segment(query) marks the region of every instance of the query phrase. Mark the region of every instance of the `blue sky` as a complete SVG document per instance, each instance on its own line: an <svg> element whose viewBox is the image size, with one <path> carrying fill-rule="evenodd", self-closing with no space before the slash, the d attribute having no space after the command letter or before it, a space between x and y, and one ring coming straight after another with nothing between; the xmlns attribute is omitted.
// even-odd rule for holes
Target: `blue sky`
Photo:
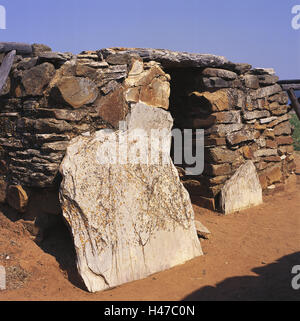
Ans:
<svg viewBox="0 0 300 321"><path fill-rule="evenodd" d="M104 0L54 0L48 1L42 0L0 0L0 5L6 6L7 16L7 30L0 30L0 41L18 41L32 43L44 43L50 45L55 51L69 51L77 53L83 50L91 50L114 46L164 48L174 50L222 55L234 62L247 62L256 67L273 67L281 79L300 78L300 30L294 30L291 26L292 15L291 10L294 5L300 4L300 0L204 0L153 0L149 1L137 0Z"/></svg>

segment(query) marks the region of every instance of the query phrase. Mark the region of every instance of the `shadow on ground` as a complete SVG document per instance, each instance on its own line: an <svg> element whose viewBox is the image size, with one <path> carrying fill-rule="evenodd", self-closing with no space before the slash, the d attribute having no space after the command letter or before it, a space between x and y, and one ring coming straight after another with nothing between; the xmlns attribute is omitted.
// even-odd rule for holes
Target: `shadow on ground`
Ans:
<svg viewBox="0 0 300 321"><path fill-rule="evenodd" d="M87 291L86 287L83 281L78 272L76 264L76 254L73 241L71 234L63 220L60 220L55 226L47 230L42 241L37 243L43 251L55 257L55 258L59 264L61 269L66 272L69 281L75 286L83 290Z"/></svg>
<svg viewBox="0 0 300 321"><path fill-rule="evenodd" d="M204 300L209 301L234 301L240 300L251 301L271 301L278 300L282 301L287 300L300 301L300 290L294 290L291 285L292 278L296 275L291 273L293 265L300 265L300 252L298 252L282 257L273 263L252 269L253 272L257 274L257 276L252 276L234 277L226 279L215 286L208 286L201 288L184 298L184 301L200 301Z"/></svg>
<svg viewBox="0 0 300 321"><path fill-rule="evenodd" d="M35 242L44 252L49 254L55 258L59 264L60 268L64 271L69 281L75 286L83 290L87 291L83 281L78 272L76 264L76 253L72 236L62 216L55 216L51 215L52 220L49 224L49 218L46 222L48 227L43 226L41 239L39 236L41 232L38 232ZM20 214L6 204L0 204L0 210L12 223L20 222L31 234L34 218L37 217L37 213L26 212L26 214ZM45 225L44 221L41 225ZM36 221L36 223L39 219L39 216ZM45 221L45 219L41 220Z"/></svg>

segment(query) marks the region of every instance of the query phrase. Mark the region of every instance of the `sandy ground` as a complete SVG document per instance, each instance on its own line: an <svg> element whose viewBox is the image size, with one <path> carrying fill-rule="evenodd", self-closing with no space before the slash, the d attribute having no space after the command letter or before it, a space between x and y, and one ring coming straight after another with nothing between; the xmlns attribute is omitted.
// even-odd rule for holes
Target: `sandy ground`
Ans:
<svg viewBox="0 0 300 321"><path fill-rule="evenodd" d="M300 300L300 290L293 290L291 286L292 275L291 270L294 265L300 265L300 176L294 175L286 185L284 190L272 195L265 196L263 205L232 215L222 216L194 205L195 214L212 233L210 240L200 240L205 254L185 264L151 276L145 279L129 283L110 290L92 294L87 292L76 272L74 251L67 229L62 225L54 231L49 231L45 241L39 245L32 241L21 223L10 213L8 208L3 207L0 216L0 264L7 268L7 290L0 292L0 300L99 300L103 301L118 300L140 301L147 300L293 300ZM297 158L297 170L300 170L300 154Z"/></svg>

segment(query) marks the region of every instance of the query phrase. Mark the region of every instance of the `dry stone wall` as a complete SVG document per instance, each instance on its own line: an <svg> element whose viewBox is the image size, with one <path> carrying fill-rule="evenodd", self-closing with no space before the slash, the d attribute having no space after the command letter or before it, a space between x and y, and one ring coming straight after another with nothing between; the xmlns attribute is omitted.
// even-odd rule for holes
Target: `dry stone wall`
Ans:
<svg viewBox="0 0 300 321"><path fill-rule="evenodd" d="M16 195L23 195L23 189L56 189L60 182L59 168L70 140L79 135L87 135L104 128L117 128L119 121L124 119L130 110L132 103L143 102L149 106L162 108L170 111L175 121L175 128L205 128L205 169L202 175L195 177L185 175L185 164L180 164L179 173L191 196L201 200L203 205L216 209L216 201L221 190L225 183L241 165L250 159L255 164L263 190L275 183L282 182L295 168L291 135L292 129L289 122L289 109L287 95L277 83L278 79L269 69L254 69L248 64L235 64L223 57L204 54L179 53L166 50L115 48L96 51L85 51L79 54L52 52L49 47L42 45L32 45L30 50L17 52L11 72L0 97L0 101L1 191L7 191L7 186L19 186L20 191ZM3 201L7 198L4 192L0 196ZM0 63L4 56L3 52L0 56ZM19 209L20 204L14 206Z"/></svg>
<svg viewBox="0 0 300 321"><path fill-rule="evenodd" d="M184 170L180 170L181 176L192 197L204 206L214 209L218 206L218 197L225 183L246 161L251 160L255 165L263 191L275 184L283 182L295 168L291 133L292 129L289 120L289 114L290 108L287 95L277 83L278 78L271 69L253 69L249 64L227 64L223 68L181 69L168 69L172 79L170 105L172 114L175 119L175 127L182 128L205 129L205 164L203 174L197 177L187 176ZM181 168L185 169L185 164L182 164Z"/></svg>

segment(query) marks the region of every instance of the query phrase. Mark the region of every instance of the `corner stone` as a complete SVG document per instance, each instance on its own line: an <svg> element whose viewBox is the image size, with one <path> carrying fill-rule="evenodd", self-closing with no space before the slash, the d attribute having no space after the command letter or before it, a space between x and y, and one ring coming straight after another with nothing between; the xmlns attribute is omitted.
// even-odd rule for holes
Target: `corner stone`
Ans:
<svg viewBox="0 0 300 321"><path fill-rule="evenodd" d="M260 182L257 174L256 169L252 161L248 161L240 167L236 172L225 184L221 191L220 205L221 209L224 214L228 214L254 206L262 204L262 190Z"/></svg>

